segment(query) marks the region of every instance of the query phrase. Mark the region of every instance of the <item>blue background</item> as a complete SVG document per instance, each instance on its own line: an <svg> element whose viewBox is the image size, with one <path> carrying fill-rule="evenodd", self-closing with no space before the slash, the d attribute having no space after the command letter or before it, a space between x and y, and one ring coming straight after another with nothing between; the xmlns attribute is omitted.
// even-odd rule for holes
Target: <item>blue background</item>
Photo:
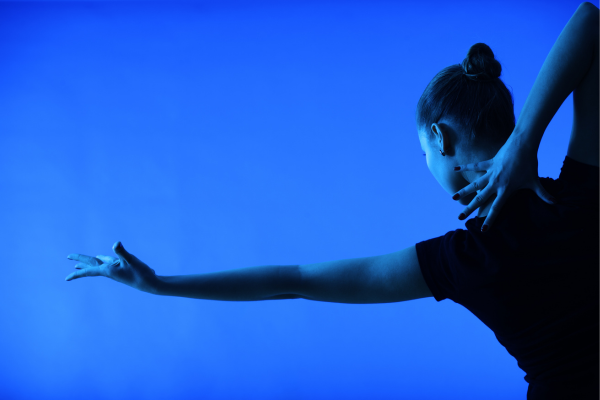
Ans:
<svg viewBox="0 0 600 400"><path fill-rule="evenodd" d="M502 78L513 92L517 118L546 55L580 1L497 1L321 1L156 3L136 2L0 2L0 240L3 260L0 284L0 398L5 399L467 399L526 399L527 384L517 362L496 340L493 332L459 304L427 298L401 303L363 305L317 302L302 299L250 302L226 302L154 296L101 277L64 281L77 262L66 260L68 253L115 256L111 247L117 241L161 275L192 274L251 266L304 264L390 253L465 226L457 217L464 207L451 199L427 169L414 123L415 106L424 88L440 69L463 60L471 44L486 42L503 65ZM572 118L572 100L569 96L549 126L539 150L539 176L557 178L567 150Z"/></svg>

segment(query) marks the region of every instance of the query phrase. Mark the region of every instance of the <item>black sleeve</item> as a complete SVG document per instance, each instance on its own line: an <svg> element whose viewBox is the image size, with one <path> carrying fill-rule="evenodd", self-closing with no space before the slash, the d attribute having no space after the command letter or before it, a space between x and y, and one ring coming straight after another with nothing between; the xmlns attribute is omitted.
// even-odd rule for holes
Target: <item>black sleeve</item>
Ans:
<svg viewBox="0 0 600 400"><path fill-rule="evenodd" d="M428 286L436 301L441 301L447 298L457 301L460 286L460 281L458 272L461 267L459 258L454 252L455 245L465 239L465 231L461 229L455 231L451 231L442 236L420 242L415 245L421 271Z"/></svg>
<svg viewBox="0 0 600 400"><path fill-rule="evenodd" d="M568 204L574 207L581 207L597 213L598 209L599 168L591 165L579 162L567 156L566 155L559 178L556 182L559 186L558 200L564 204Z"/></svg>

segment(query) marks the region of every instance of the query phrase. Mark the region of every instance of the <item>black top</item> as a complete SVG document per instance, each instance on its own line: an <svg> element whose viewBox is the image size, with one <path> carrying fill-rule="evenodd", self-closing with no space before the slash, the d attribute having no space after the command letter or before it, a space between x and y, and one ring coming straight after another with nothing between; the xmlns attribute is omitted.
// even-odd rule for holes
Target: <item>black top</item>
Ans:
<svg viewBox="0 0 600 400"><path fill-rule="evenodd" d="M559 203L555 205L547 204L530 189L522 189L514 192L504 205L491 228L485 233L480 232L485 218L476 217L465 222L466 230L458 229L439 237L417 243L416 248L422 275L437 302L448 298L465 307L493 331L497 339L517 361L519 366L526 374L524 378L529 384L528 398L552 399L562 390L574 390L568 388L591 386L598 400L599 325L599 169L566 156L558 179L540 178L541 184Z"/></svg>

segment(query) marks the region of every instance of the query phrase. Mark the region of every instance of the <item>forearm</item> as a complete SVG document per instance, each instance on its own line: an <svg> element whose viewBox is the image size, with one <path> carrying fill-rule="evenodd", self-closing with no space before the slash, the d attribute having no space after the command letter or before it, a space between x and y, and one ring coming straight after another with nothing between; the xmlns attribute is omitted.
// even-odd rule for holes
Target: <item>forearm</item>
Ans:
<svg viewBox="0 0 600 400"><path fill-rule="evenodd" d="M234 269L202 274L167 276L159 276L153 292L158 295L184 297L200 299L228 301L251 301L301 298L295 294L300 278L300 274L297 264L287 266L260 266Z"/></svg>
<svg viewBox="0 0 600 400"><path fill-rule="evenodd" d="M546 59L527 98L517 122L515 132L524 144L538 149L543 135L549 123L564 101L576 88L583 79L591 66L598 48L598 9L590 3L583 3L577 10L568 22L553 46Z"/></svg>

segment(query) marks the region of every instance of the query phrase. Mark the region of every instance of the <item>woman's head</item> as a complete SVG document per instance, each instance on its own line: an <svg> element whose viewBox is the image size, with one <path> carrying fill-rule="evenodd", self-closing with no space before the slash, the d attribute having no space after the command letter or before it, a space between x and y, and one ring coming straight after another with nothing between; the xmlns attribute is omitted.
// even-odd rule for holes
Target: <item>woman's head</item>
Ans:
<svg viewBox="0 0 600 400"><path fill-rule="evenodd" d="M462 62L445 68L436 75L428 85L419 100L416 112L416 122L422 149L426 152L428 168L446 191L453 194L484 173L472 172L454 173L453 167L460 164L466 164L491 159L510 136L515 126L514 106L511 93L500 79L502 68L489 47L482 43L477 43L470 48L466 57ZM461 204L468 204L476 194L460 200ZM441 156L440 149L446 156Z"/></svg>

